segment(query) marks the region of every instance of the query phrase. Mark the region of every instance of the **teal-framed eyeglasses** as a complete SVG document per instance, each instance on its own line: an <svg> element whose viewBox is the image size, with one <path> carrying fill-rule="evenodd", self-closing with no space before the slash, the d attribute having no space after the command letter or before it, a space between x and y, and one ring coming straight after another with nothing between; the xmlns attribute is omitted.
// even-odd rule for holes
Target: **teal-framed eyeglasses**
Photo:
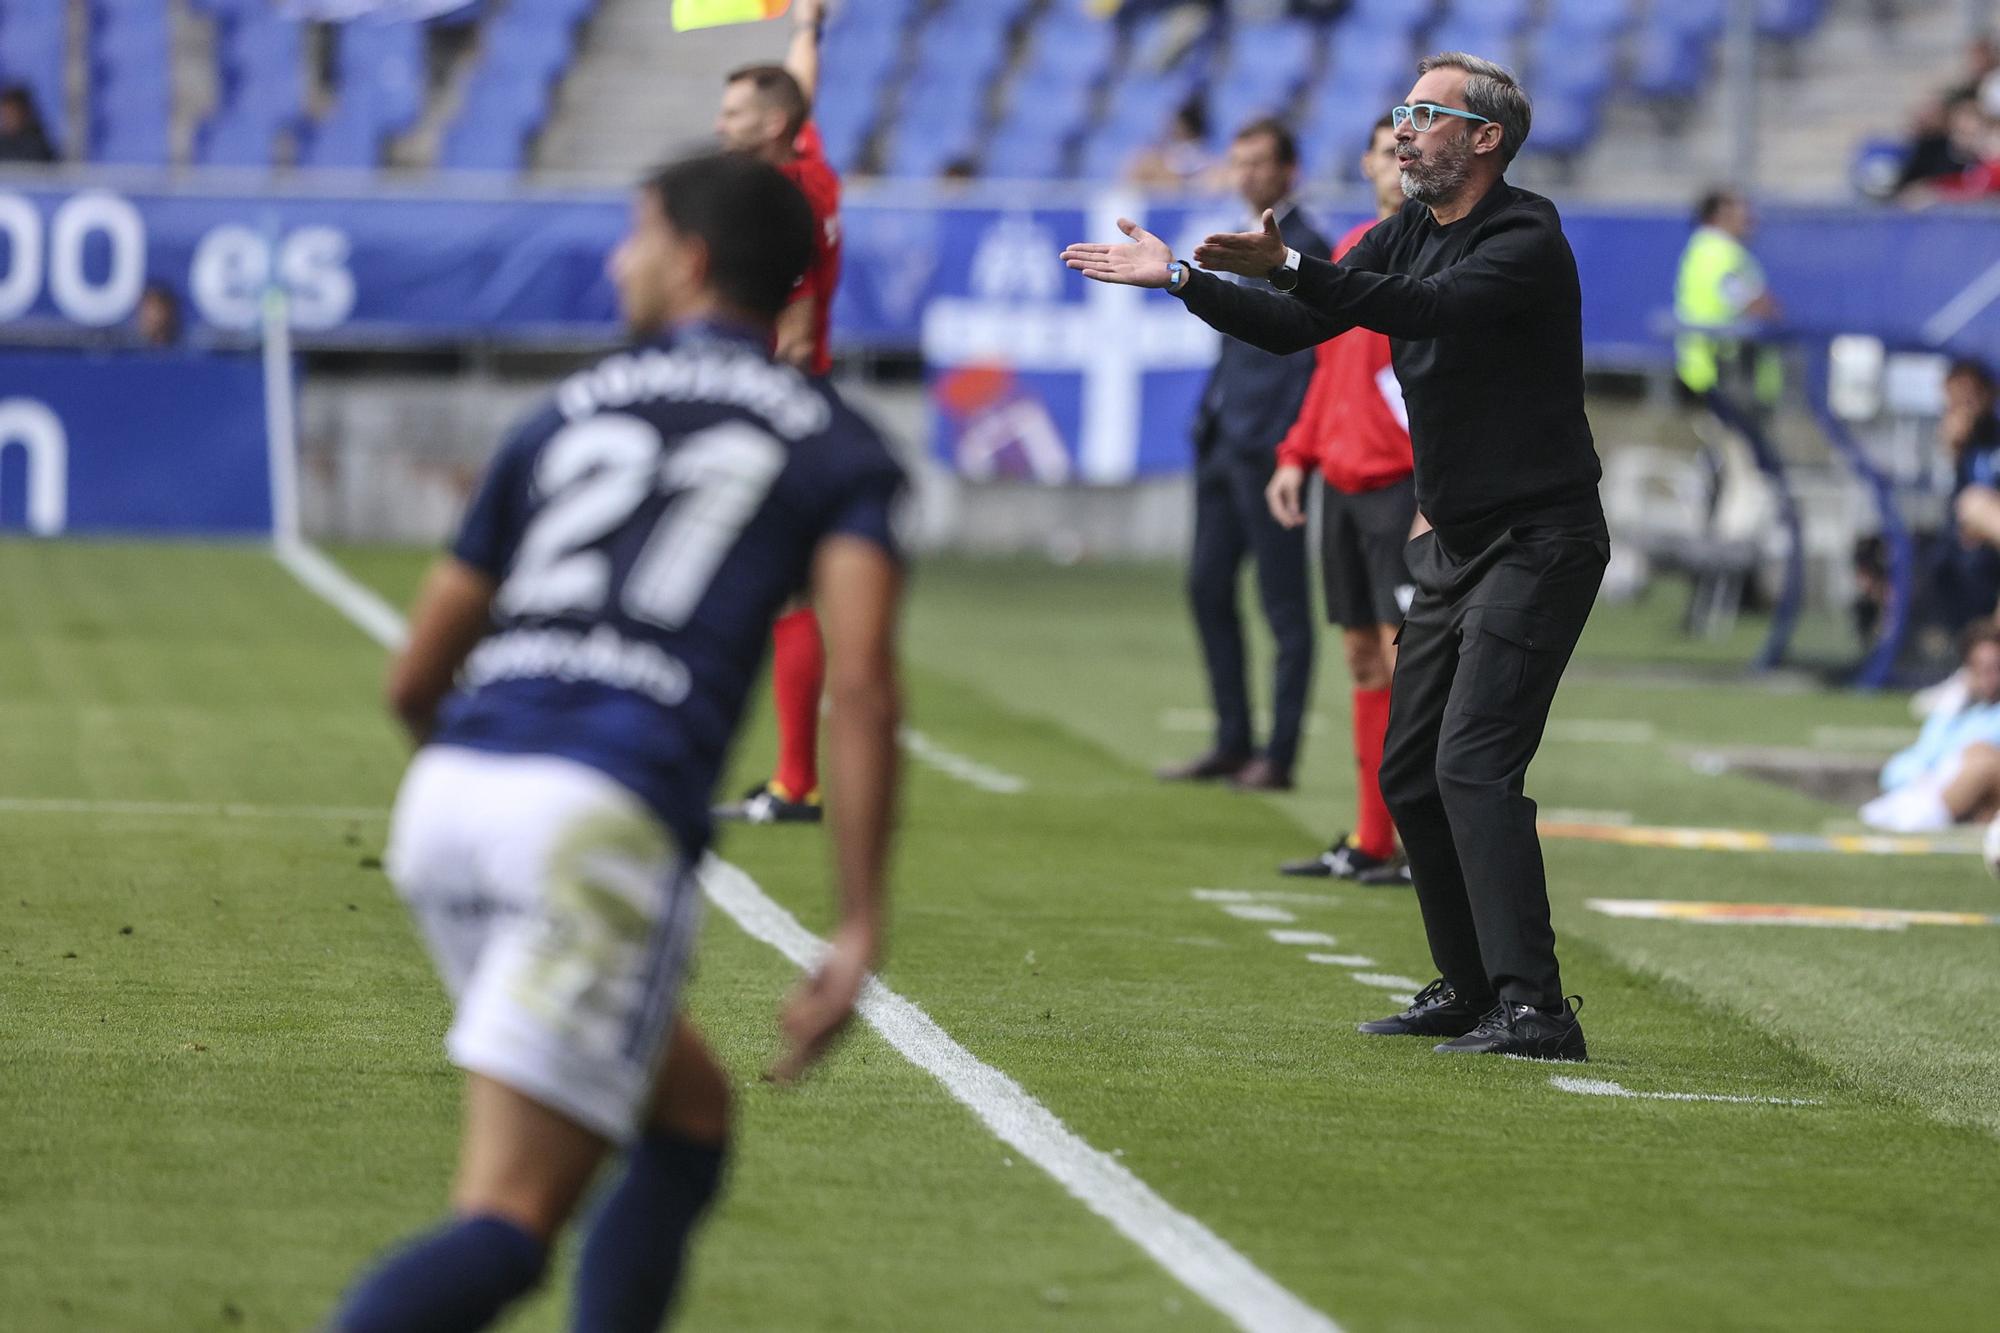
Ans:
<svg viewBox="0 0 2000 1333"><path fill-rule="evenodd" d="M1431 103L1418 103L1393 107L1390 112L1393 129L1399 130L1407 123L1418 133L1426 132L1432 128L1436 116L1441 114L1481 123L1493 123L1490 118L1466 111Z"/></svg>

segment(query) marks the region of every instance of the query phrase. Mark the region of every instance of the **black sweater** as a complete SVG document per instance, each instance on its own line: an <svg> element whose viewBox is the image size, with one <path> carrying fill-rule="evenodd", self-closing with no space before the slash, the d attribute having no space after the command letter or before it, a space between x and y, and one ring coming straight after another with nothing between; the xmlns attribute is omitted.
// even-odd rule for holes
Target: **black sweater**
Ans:
<svg viewBox="0 0 2000 1333"><path fill-rule="evenodd" d="M1602 524L1596 489L1601 471L1584 411L1580 290L1575 262L1552 203L1502 180L1462 220L1439 227L1426 206L1413 202L1376 226L1337 264L1307 256L1295 292L1285 294L1238 285L1196 271L1179 293L1190 310L1219 331L1280 354L1305 348L1358 325L1387 334L1409 415L1419 505L1449 549L1468 554L1515 526L1575 527Z"/></svg>

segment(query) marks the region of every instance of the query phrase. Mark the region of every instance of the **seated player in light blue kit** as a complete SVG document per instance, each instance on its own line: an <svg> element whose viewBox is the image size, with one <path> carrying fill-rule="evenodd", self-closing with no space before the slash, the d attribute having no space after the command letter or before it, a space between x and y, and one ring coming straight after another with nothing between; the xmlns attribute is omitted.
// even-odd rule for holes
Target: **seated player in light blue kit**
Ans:
<svg viewBox="0 0 2000 1333"><path fill-rule="evenodd" d="M658 1329L667 1316L688 1235L719 1187L730 1128L728 1080L677 1006L701 911L694 871L709 844L712 794L780 604L810 582L830 651L829 737L840 920L825 960L784 1006L778 1079L798 1077L846 1024L878 949L897 760L896 612L902 576L889 516L905 480L879 437L825 385L771 359L772 325L812 252L808 203L776 169L743 156L710 156L667 167L636 192L631 230L610 265L635 345L572 377L500 449L452 547L427 578L389 688L395 709L420 746L396 802L388 866L457 1005L447 1050L469 1079L452 1217L359 1280L330 1324L341 1333L446 1333L484 1328L541 1280L553 1244L607 1154L624 1153L581 1249L571 1328L595 1333Z"/></svg>

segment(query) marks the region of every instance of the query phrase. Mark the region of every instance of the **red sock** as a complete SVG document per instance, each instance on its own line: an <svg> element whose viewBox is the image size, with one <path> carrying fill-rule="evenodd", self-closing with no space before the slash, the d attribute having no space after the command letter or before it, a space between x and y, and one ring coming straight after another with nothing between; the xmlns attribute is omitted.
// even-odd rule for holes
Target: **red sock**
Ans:
<svg viewBox="0 0 2000 1333"><path fill-rule="evenodd" d="M1358 774L1358 803L1355 838L1361 850L1371 856L1386 858L1394 851L1395 832L1391 816L1381 793L1379 775L1390 708L1390 689L1382 688L1373 690L1355 689L1352 693L1353 735Z"/></svg>
<svg viewBox="0 0 2000 1333"><path fill-rule="evenodd" d="M800 801L817 791L818 783L816 759L820 704L825 670L824 649L815 612L807 607L779 617L773 625L772 687L779 737L779 752L773 780L789 800Z"/></svg>

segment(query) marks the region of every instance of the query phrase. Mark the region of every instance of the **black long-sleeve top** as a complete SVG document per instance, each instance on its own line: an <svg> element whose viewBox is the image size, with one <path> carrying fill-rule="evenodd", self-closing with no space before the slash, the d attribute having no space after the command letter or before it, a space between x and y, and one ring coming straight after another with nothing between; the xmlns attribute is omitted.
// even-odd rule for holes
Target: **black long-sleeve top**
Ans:
<svg viewBox="0 0 2000 1333"><path fill-rule="evenodd" d="M1462 554L1478 550L1510 527L1602 524L1596 487L1602 473L1584 411L1580 287L1575 261L1551 201L1503 182L1497 182L1465 218L1440 227L1426 206L1413 202L1375 227L1337 263L1307 257L1291 294L1240 286L1197 270L1179 292L1190 310L1219 331L1280 354L1298 351L1358 325L1387 334L1408 412L1419 504L1449 549Z"/></svg>

